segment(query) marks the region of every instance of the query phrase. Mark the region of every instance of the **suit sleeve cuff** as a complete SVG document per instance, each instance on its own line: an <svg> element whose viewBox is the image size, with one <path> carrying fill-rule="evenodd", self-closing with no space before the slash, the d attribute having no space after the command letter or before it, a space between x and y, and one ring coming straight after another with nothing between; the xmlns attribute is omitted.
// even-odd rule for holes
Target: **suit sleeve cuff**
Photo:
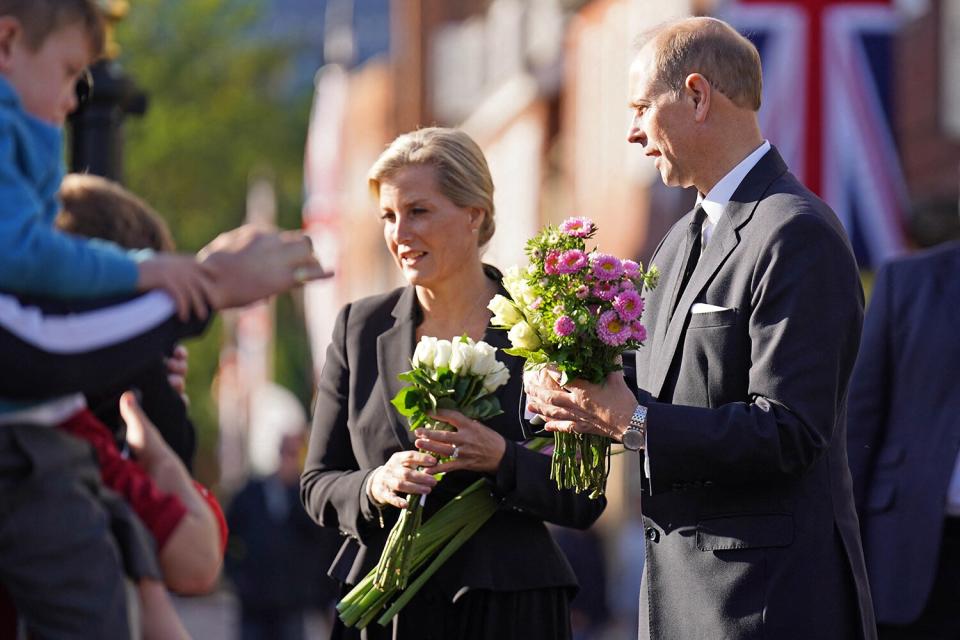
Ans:
<svg viewBox="0 0 960 640"><path fill-rule="evenodd" d="M515 491L517 483L517 449L518 445L514 442L506 439L504 453L499 466L494 476L494 491L496 495L503 497L508 495Z"/></svg>

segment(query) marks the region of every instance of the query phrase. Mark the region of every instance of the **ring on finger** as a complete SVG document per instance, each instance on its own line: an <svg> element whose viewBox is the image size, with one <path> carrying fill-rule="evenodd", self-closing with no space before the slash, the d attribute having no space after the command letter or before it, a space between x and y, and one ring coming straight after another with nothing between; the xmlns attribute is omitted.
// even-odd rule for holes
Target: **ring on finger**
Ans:
<svg viewBox="0 0 960 640"><path fill-rule="evenodd" d="M305 284L307 280L309 275L309 271L305 266L299 266L294 269L293 274L293 278L297 283L301 284Z"/></svg>
<svg viewBox="0 0 960 640"><path fill-rule="evenodd" d="M458 446L457 445L453 445L452 454L451 452L450 458L456 460L454 459L458 459L460 451Z"/></svg>

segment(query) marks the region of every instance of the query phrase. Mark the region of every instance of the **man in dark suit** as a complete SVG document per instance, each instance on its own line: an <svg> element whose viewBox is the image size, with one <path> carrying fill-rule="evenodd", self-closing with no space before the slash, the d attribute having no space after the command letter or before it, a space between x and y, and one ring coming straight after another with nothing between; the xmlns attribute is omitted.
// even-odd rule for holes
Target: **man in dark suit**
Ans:
<svg viewBox="0 0 960 640"><path fill-rule="evenodd" d="M576 381L561 389L549 371L527 375L528 409L546 416L548 429L603 434L644 455L644 512L647 558L641 591L639 637L661 639L725 638L832 639L876 637L846 457L846 391L860 336L863 305L857 266L842 226L829 207L800 184L758 130L761 78L759 55L753 45L722 21L693 17L663 27L650 34L631 67L630 100L635 113L629 139L652 157L666 185L698 188L699 205L668 232L651 260L663 271L659 286L648 296L648 344L637 355L638 391L631 391L620 374L612 374L603 386Z"/></svg>
<svg viewBox="0 0 960 640"><path fill-rule="evenodd" d="M960 338L956 337L960 314L960 245L956 243L887 265L879 272L866 319L859 357L851 380L848 452L867 565L881 637L916 640L960 637L960 612L956 609L960 590L960 470L957 466L960 449Z"/></svg>

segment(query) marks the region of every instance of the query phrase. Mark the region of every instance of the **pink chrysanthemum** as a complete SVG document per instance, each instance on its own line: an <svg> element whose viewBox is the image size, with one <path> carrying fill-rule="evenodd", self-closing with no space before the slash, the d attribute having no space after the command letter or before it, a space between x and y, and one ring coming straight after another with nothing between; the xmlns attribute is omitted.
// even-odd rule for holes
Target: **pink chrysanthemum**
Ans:
<svg viewBox="0 0 960 640"><path fill-rule="evenodd" d="M598 298L605 301L612 301L619 291L619 289L615 283L611 282L598 282L593 289L593 295Z"/></svg>
<svg viewBox="0 0 960 640"><path fill-rule="evenodd" d="M579 299L582 300L588 297L590 293L590 288L586 285L580 285L575 292L575 296Z"/></svg>
<svg viewBox="0 0 960 640"><path fill-rule="evenodd" d="M614 256L606 254L594 253L590 256L593 275L601 280L614 280L620 278L623 272L623 267L621 261Z"/></svg>
<svg viewBox="0 0 960 640"><path fill-rule="evenodd" d="M553 329L557 336L564 337L571 335L574 331L576 327L575 322L568 316L565 315L561 316L555 321Z"/></svg>
<svg viewBox="0 0 960 640"><path fill-rule="evenodd" d="M622 260L623 274L629 278L636 278L640 276L640 267L638 263L632 260Z"/></svg>
<svg viewBox="0 0 960 640"><path fill-rule="evenodd" d="M595 227L594 223L589 219L585 217L571 217L564 221L559 227L561 232L571 237L584 238L594 231Z"/></svg>
<svg viewBox="0 0 960 640"><path fill-rule="evenodd" d="M634 322L631 326L631 338L636 341L640 342L644 342L647 338L647 331L645 325L639 322Z"/></svg>
<svg viewBox="0 0 960 640"><path fill-rule="evenodd" d="M561 274L571 274L579 272L587 265L588 261L586 254L578 249L570 249L562 253L559 258L559 263L557 269Z"/></svg>
<svg viewBox="0 0 960 640"><path fill-rule="evenodd" d="M602 342L611 346L619 346L623 344L632 337L632 333L631 324L624 322L614 310L609 310L600 315L597 325L597 333Z"/></svg>
<svg viewBox="0 0 960 640"><path fill-rule="evenodd" d="M558 268L559 268L560 252L555 250L547 253L544 263L544 271L549 275L556 275L559 273Z"/></svg>
<svg viewBox="0 0 960 640"><path fill-rule="evenodd" d="M613 305L616 310L624 321L630 322L639 318L643 311L644 307L644 302L640 295L634 290L621 290L613 300Z"/></svg>

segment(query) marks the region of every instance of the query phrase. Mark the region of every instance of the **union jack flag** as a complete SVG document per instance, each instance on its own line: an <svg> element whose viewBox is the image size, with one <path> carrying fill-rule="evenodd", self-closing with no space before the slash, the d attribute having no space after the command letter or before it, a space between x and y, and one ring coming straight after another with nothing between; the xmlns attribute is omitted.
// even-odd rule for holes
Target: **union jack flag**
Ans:
<svg viewBox="0 0 960 640"><path fill-rule="evenodd" d="M847 229L859 263L864 268L875 267L905 250L904 220L908 202L907 191L892 130L893 36L899 25L899 15L889 0L740 0L729 4L721 15L755 43L763 61L763 105L760 112L761 130L776 145L795 175L834 209Z"/></svg>

